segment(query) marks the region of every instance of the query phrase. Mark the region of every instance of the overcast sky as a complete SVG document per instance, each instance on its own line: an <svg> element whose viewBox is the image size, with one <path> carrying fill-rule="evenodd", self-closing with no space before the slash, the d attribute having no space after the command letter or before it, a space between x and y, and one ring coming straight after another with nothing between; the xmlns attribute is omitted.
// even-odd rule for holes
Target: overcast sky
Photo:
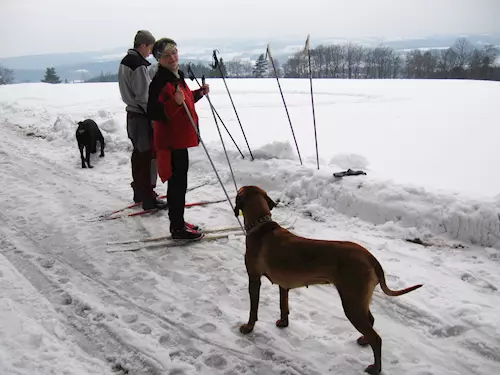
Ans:
<svg viewBox="0 0 500 375"><path fill-rule="evenodd" d="M260 38L266 43L281 36L296 36L302 41L309 32L313 36L353 39L359 37L381 37L389 39L399 37L422 37L435 34L500 33L500 0L308 0L304 1L288 0L129 0L0 0L0 57L45 53L98 50L131 45L137 29L149 29L156 38L168 36L178 41L200 38L225 37L251 37Z"/></svg>

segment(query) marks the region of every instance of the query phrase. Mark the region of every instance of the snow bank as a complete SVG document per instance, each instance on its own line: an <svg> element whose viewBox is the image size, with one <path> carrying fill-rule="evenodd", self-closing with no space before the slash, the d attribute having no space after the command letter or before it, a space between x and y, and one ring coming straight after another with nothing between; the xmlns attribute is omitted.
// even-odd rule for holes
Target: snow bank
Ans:
<svg viewBox="0 0 500 375"><path fill-rule="evenodd" d="M483 98L491 90L489 97L497 95L496 86L475 83L367 82L341 82L344 88L332 88L328 82L318 82L323 88L317 94L325 103L319 106L318 115L323 114L323 119L345 112L352 116L367 110L361 119L351 119L347 128L335 127L331 136L321 131L318 141L342 140L336 147L320 147L321 155L330 159L317 171L315 158L301 151L304 165L300 166L293 141L282 141L289 133L276 125L283 119L282 108L278 110L279 96L275 101L275 87L267 88L268 83L252 82L230 82L235 86L241 85L242 93L238 94L239 108L247 111L247 131L255 161L251 162L249 157L241 158L230 142L226 142L239 185L256 184L281 196L281 200L304 212L312 212L320 220L328 220L328 216L339 213L378 225L384 225L387 230L403 229L422 236L444 235L448 238L484 246L500 247L500 195L492 198L477 195L473 198L450 191L441 190L427 184L428 179L473 180L463 176L463 165L453 163L446 169L436 168L429 170L421 157L433 150L427 149L407 150L413 157L411 166L405 166L404 158L393 170L389 165L381 169L376 167L378 154L373 154L373 159L355 151L373 149L369 152L387 153L386 147L400 146L390 152L384 163L396 161L405 154L402 150L413 145L412 137L436 138L436 142L446 141L451 130L434 118L434 114L426 101L429 87L451 94L455 90L470 89ZM71 147L73 156L77 159L79 155L74 152L74 134L78 121L91 117L97 122L106 140L108 152L126 152L119 156L119 165L129 162L130 143L126 131L124 106L120 98L116 84L62 85L24 84L11 86L8 97L4 88L0 88L0 113L4 123L16 125L28 135L41 137L58 145ZM215 127L211 126L212 116L206 101L199 103L200 120L204 125L202 135L220 169L225 183L230 181L230 174ZM224 90L215 80L212 100L224 118L230 118L229 127L243 152L248 156L248 151L239 131ZM483 148L496 157L488 146L493 137L484 128L482 138L483 146L472 148L471 142L457 146L461 156L465 148L471 164L478 165L477 158L486 156L480 153ZM193 166L212 175L212 169L201 146L191 161ZM370 116L384 114L388 106L395 108L395 102L399 111L390 124L385 121L373 122ZM331 174L348 168L365 170L369 175L335 179ZM494 192L496 175L487 171L475 178ZM425 121L417 124L401 123L402 116L409 118L416 108L425 108L420 115ZM391 89L393 85L407 94L405 106ZM304 147L304 129L297 127L299 147ZM458 125L462 131L475 137L468 122ZM287 82L290 92L296 92L301 82ZM400 172L417 174L412 185ZM302 105L302 98L291 95L296 106ZM423 169L429 174L421 182L418 175ZM331 99L337 96L335 112L331 108ZM490 124L493 115L489 112L483 121ZM451 145L443 154L457 152ZM251 91L261 85L265 86L257 94ZM346 143L352 148L352 152L343 152ZM482 109L479 98L474 110ZM363 137L357 137L355 132L363 132ZM384 142L389 134L392 138L389 142ZM257 108L264 111L256 116ZM309 105L304 96L304 106ZM349 98L356 98L354 105ZM250 113L256 117L251 121ZM340 134L348 130L352 133Z"/></svg>
<svg viewBox="0 0 500 375"><path fill-rule="evenodd" d="M348 216L357 218L378 225L386 225L388 230L393 224L408 229L414 229L422 236L445 235L449 238L477 245L500 248L500 206L489 202L474 201L460 196L431 193L422 188L395 184L391 182L376 181L365 176L356 176L344 177L341 181L319 173L313 176L300 178L283 191L284 198L302 211L310 209L312 205L317 205L326 210L330 209Z"/></svg>
<svg viewBox="0 0 500 375"><path fill-rule="evenodd" d="M377 225L383 226L386 231L397 232L401 236L417 236L423 239L438 236L477 245L500 248L500 199L493 201L476 200L457 194L429 191L422 187L402 184L374 177L369 169L363 168L367 175L345 177L341 179L333 177L333 172L342 171L345 167L356 168L365 165L367 161L355 156L340 155L331 159L338 160L344 167L332 165L323 167L318 171L313 163L301 165L297 160L271 158L271 155L281 155L284 149L292 150L291 145L286 147L281 143L274 143L255 150L254 155L267 155L268 159L251 161L238 158L236 153L230 155L232 167L239 186L250 184L259 186L269 192L273 197L303 213L313 216L316 220L327 221L330 215L341 214ZM197 149L191 161L210 174L212 169L203 150ZM219 171L229 176L226 158L221 151L212 149L208 151L216 162ZM223 183L232 184L227 176Z"/></svg>

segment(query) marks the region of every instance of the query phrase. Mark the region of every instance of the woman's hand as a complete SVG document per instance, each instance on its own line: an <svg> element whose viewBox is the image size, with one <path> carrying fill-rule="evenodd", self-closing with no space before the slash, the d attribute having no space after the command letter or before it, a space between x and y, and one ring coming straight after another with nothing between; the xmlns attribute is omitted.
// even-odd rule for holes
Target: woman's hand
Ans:
<svg viewBox="0 0 500 375"><path fill-rule="evenodd" d="M176 104L180 106L184 102L185 98L183 90L178 86L177 87L176 91L174 95L174 99L176 103Z"/></svg>
<svg viewBox="0 0 500 375"><path fill-rule="evenodd" d="M202 94L205 95L209 94L210 90L210 88L208 84L203 84L201 87L202 90Z"/></svg>

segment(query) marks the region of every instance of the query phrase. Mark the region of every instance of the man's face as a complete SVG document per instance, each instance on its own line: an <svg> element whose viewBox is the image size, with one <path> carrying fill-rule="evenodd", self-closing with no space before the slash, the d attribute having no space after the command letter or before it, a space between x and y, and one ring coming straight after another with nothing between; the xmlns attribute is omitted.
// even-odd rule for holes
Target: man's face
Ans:
<svg viewBox="0 0 500 375"><path fill-rule="evenodd" d="M176 47L172 48L170 48L165 51L160 56L160 61L159 61L161 64L169 69L173 70L178 69L179 58L178 55L178 51Z"/></svg>
<svg viewBox="0 0 500 375"><path fill-rule="evenodd" d="M153 44L141 44L137 50L144 58L147 58L152 54Z"/></svg>

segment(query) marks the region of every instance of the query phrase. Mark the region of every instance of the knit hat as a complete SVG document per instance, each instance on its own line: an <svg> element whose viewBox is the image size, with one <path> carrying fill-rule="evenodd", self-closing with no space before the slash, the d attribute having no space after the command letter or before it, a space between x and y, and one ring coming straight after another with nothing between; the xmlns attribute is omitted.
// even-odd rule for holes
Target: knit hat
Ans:
<svg viewBox="0 0 500 375"><path fill-rule="evenodd" d="M161 55L165 53L167 51L171 49L173 49L177 47L177 45L175 41L169 38L162 38L158 40L154 44L153 48L152 53L156 60L159 60Z"/></svg>
<svg viewBox="0 0 500 375"><path fill-rule="evenodd" d="M134 39L134 45L139 45L144 44L148 45L153 44L155 43L155 39L154 37L149 31L145 30L139 30L136 35Z"/></svg>

